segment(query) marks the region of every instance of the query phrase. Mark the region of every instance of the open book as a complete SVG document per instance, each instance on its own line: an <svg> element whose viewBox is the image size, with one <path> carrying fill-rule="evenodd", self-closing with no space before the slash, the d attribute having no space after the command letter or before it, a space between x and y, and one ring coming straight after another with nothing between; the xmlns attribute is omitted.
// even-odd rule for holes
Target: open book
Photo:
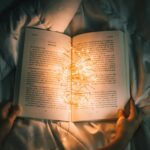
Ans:
<svg viewBox="0 0 150 150"><path fill-rule="evenodd" d="M22 57L22 61L20 69L17 75L17 84L15 92L15 101L22 106L23 110L21 116L26 117L57 120L70 121L83 121L115 118L117 113L118 108L123 108L129 99L129 69L128 46L126 34L120 31L112 31L94 32L78 35L72 38L63 34L55 32L30 28L26 29L24 48Z"/></svg>

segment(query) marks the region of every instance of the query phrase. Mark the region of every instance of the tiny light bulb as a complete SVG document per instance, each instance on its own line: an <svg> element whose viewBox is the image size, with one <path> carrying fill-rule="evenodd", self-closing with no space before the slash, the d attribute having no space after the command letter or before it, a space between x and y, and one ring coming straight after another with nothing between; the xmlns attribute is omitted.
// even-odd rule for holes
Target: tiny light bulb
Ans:
<svg viewBox="0 0 150 150"><path fill-rule="evenodd" d="M63 137L62 140L64 143L66 141L66 137Z"/></svg>

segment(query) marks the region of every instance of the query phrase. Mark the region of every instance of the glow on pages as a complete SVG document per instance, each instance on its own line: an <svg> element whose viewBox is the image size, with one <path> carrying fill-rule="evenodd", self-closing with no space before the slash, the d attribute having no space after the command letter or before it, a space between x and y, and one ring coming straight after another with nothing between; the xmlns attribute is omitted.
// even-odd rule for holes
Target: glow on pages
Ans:
<svg viewBox="0 0 150 150"><path fill-rule="evenodd" d="M73 48L71 53L71 57L69 57L67 53L66 51L62 51L63 54L66 58L66 60L69 58L71 59L70 63L65 63L67 62L65 60L63 64L59 65L56 64L55 69L55 70L57 74L57 78L60 83L60 87L61 86L66 89L64 95L64 101L69 104L79 106L77 105L81 105L87 102L90 95L90 91L91 87L93 89L92 85L96 80L96 76L95 71L92 66L92 58L90 55L88 50L82 49L79 52L77 49ZM65 87L63 86L66 85Z"/></svg>

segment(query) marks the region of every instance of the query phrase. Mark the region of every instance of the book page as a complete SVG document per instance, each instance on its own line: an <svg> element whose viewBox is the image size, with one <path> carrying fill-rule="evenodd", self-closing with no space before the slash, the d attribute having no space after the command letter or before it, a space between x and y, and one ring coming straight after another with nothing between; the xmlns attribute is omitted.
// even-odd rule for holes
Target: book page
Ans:
<svg viewBox="0 0 150 150"><path fill-rule="evenodd" d="M129 80L128 69L127 64L128 66L128 58L124 43L124 33L117 31L109 31L105 32L96 32L84 34L77 36L73 38L73 45L74 49L72 53L73 53L72 62L78 71L74 72L73 73L72 89L73 101L76 100L72 106L72 120L75 121L106 119L115 118L119 108L123 108L127 102L129 98L129 85L127 80Z"/></svg>
<svg viewBox="0 0 150 150"><path fill-rule="evenodd" d="M22 106L23 110L22 116L44 119L65 120L70 120L70 109L68 105L65 101L64 95L70 94L70 82L68 77L70 72L66 72L62 77L62 72L67 70L67 68L70 64L70 57L71 39L67 36L59 33L48 31L36 29L32 29L28 28L26 31L24 47L23 57L20 86L19 97L19 104Z"/></svg>

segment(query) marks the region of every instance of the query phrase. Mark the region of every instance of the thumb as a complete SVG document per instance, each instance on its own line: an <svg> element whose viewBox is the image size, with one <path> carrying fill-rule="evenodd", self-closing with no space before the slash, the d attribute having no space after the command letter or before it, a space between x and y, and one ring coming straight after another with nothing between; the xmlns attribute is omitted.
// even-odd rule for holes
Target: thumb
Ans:
<svg viewBox="0 0 150 150"><path fill-rule="evenodd" d="M125 117L124 114L124 110L123 109L119 109L117 115L118 113L118 119L121 117Z"/></svg>
<svg viewBox="0 0 150 150"><path fill-rule="evenodd" d="M14 106L13 105L12 110L9 115L8 118L9 122L12 124L13 124L17 116L20 114L21 110L19 106Z"/></svg>
<svg viewBox="0 0 150 150"><path fill-rule="evenodd" d="M125 119L124 110L123 109L119 109L118 112L118 118L116 124L117 126L120 125L121 122Z"/></svg>

